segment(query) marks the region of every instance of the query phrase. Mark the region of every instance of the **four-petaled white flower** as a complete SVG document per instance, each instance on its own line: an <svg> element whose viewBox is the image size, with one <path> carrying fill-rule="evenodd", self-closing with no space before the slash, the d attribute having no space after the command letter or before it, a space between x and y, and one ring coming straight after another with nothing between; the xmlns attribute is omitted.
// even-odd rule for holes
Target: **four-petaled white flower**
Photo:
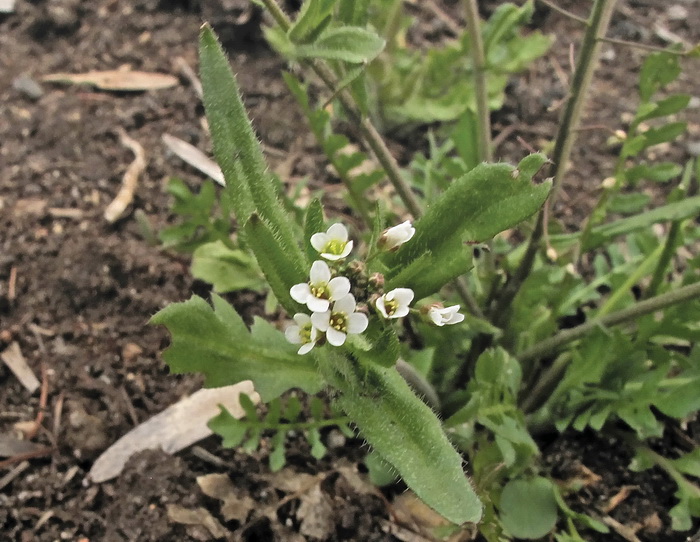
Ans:
<svg viewBox="0 0 700 542"><path fill-rule="evenodd" d="M320 260L313 263L310 272L310 281L307 283L300 283L293 286L290 290L290 294L293 299L298 302L306 305L313 312L324 312L329 309L331 301L337 301L349 294L351 287L349 279L345 277L339 277L331 278L331 273L330 269L326 263Z"/></svg>
<svg viewBox="0 0 700 542"><path fill-rule="evenodd" d="M388 318L400 318L406 316L409 312L409 305L414 297L414 292L408 288L396 288L378 298L375 305L383 317Z"/></svg>
<svg viewBox="0 0 700 542"><path fill-rule="evenodd" d="M358 334L364 332L368 325L368 317L364 314L355 312L356 304L353 294L349 294L335 302L330 310L323 312L314 312L311 316L311 321L314 327L320 331L326 333L326 337L329 343L334 346L341 346L346 340L348 334Z"/></svg>
<svg viewBox="0 0 700 542"><path fill-rule="evenodd" d="M407 220L401 224L387 229L380 235L378 242L379 247L387 251L395 251L403 244L411 239L414 235L416 230L412 225L410 221Z"/></svg>
<svg viewBox="0 0 700 542"><path fill-rule="evenodd" d="M301 345L297 353L301 355L308 353L314 346L319 338L319 332L312 324L310 316L302 313L298 313L293 316L295 324L290 325L285 331L285 335L288 341L292 343Z"/></svg>
<svg viewBox="0 0 700 542"><path fill-rule="evenodd" d="M428 311L428 316L433 323L438 326L450 325L459 323L463 321L465 317L457 311L461 308L457 305L446 307L439 303L431 305Z"/></svg>
<svg viewBox="0 0 700 542"><path fill-rule="evenodd" d="M353 247L353 240L348 241L348 232L343 224L337 223L328 228L325 233L321 232L313 234L310 239L311 244L320 254L324 258L328 260L335 261L346 258L350 253Z"/></svg>

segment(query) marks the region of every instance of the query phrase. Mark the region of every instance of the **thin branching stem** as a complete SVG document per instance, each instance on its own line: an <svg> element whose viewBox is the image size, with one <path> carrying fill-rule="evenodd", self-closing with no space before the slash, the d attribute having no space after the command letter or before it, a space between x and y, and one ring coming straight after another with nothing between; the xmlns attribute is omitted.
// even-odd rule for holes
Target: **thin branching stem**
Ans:
<svg viewBox="0 0 700 542"><path fill-rule="evenodd" d="M550 172L553 179L552 193L544 206L552 206L557 198L575 141L582 114L583 108L593 75L598 62L600 46L600 38L605 35L614 10L616 0L596 0L593 6L587 30L584 36L572 81L568 99L562 116L555 142ZM547 212L544 207L539 214L525 253L516 272L500 294L493 313L501 320L505 319L509 307L524 281L528 277L547 226L544 221Z"/></svg>
<svg viewBox="0 0 700 542"><path fill-rule="evenodd" d="M700 297L700 281L696 283L679 288L639 302L634 305L589 321L576 327L560 331L555 335L536 344L518 355L518 359L522 362L550 355L558 350L562 346L579 339L590 333L594 328L612 326L631 321L643 316L679 303L695 299Z"/></svg>
<svg viewBox="0 0 700 542"><path fill-rule="evenodd" d="M481 161L492 161L491 133L490 114L486 81L486 65L484 47L480 26L480 19L478 9L477 0L465 0L467 29L469 34L470 44L470 52L473 68L478 129L479 157Z"/></svg>

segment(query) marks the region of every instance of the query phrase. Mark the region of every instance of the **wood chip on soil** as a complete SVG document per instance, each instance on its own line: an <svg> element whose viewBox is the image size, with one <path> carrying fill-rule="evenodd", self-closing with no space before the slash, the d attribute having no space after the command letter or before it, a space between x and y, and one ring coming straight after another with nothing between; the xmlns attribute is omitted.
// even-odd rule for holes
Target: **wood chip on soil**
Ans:
<svg viewBox="0 0 700 542"><path fill-rule="evenodd" d="M40 387L40 383L32 370L28 365L23 355L17 342L13 342L0 354L0 358L9 368L26 389L32 394Z"/></svg>
<svg viewBox="0 0 700 542"><path fill-rule="evenodd" d="M94 86L101 90L114 91L136 91L159 90L173 87L178 84L178 79L171 75L159 73L125 70L109 70L105 71L93 71L75 74L61 72L45 75L40 79L45 82L72 84L84 84Z"/></svg>
<svg viewBox="0 0 700 542"><path fill-rule="evenodd" d="M239 402L239 393L246 393L254 403L259 402L259 397L254 389L251 381L244 381L237 384L220 388L202 389L169 407L124 435L104 452L94 463L88 475L88 479L96 483L104 482L119 475L128 459L136 452L148 449L162 449L168 453L175 453L212 434L207 424L211 418L219 413L219 405L224 406L235 418L242 418L245 414Z"/></svg>

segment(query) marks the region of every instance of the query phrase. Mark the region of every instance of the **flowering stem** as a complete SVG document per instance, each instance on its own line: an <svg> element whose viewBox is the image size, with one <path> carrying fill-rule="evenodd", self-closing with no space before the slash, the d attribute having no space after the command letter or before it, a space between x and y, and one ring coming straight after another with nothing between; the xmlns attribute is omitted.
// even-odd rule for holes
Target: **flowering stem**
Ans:
<svg viewBox="0 0 700 542"><path fill-rule="evenodd" d="M337 93L338 98L358 127L364 140L373 152L400 198L410 213L416 219L420 218L423 214L421 206L402 174L400 167L386 145L382 137L370 119L361 115L351 94L344 89ZM338 87L337 77L327 65L319 61L310 61L303 63L309 67L321 78L328 88L335 92ZM484 316L477 302L472 295L463 279L457 279L455 283L456 289L470 311L479 318L483 318ZM287 32L291 26L291 22L275 0L261 0L282 30Z"/></svg>
<svg viewBox="0 0 700 542"><path fill-rule="evenodd" d="M494 314L502 323L507 316L508 308L518 292L522 284L529 275L546 228L545 219L548 209L556 200L568 164L580 121L586 96L599 58L600 41L606 32L614 10L615 0L595 0L588 23L588 27L584 36L570 88L569 95L561 120L555 142L550 172L554 179L552 193L537 217L537 221L528 243L525 253L516 272L503 289L495 306Z"/></svg>

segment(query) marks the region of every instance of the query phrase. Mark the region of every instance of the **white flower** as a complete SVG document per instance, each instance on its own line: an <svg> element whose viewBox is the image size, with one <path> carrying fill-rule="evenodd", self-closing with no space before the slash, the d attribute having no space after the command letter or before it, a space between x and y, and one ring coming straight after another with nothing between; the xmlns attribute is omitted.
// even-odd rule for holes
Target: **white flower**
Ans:
<svg viewBox="0 0 700 542"><path fill-rule="evenodd" d="M456 324L461 322L465 319L464 315L458 312L460 308L458 304L450 307L445 307L438 303L431 306L428 311L428 315L430 319L435 325L440 326Z"/></svg>
<svg viewBox="0 0 700 542"><path fill-rule="evenodd" d="M301 345L297 353L301 355L308 353L315 345L319 337L318 330L313 325L309 316L302 313L296 313L293 318L296 323L286 328L285 332L285 336L289 342Z"/></svg>
<svg viewBox="0 0 700 542"><path fill-rule="evenodd" d="M353 247L353 241L348 241L348 232L344 225L337 223L328 228L325 233L316 233L311 236L310 241L311 245L320 253L323 258L333 261L344 259L348 256Z"/></svg>
<svg viewBox="0 0 700 542"><path fill-rule="evenodd" d="M358 334L364 332L368 325L368 320L367 315L355 312L356 303L352 294L348 294L340 300L336 301L331 309L325 312L316 312L311 315L311 323L320 331L326 333L326 337L329 343L334 346L341 346L345 341L348 334Z"/></svg>
<svg viewBox="0 0 700 542"><path fill-rule="evenodd" d="M336 277L331 279L331 272L328 266L325 262L319 260L313 263L310 272L310 282L296 284L290 290L290 294L293 299L298 302L306 305L313 312L323 312L328 310L331 301L336 301L347 295L350 291L351 285L349 279L345 277Z"/></svg>
<svg viewBox="0 0 700 542"><path fill-rule="evenodd" d="M384 318L400 318L409 314L409 305L414 297L414 292L408 288L396 288L378 298L375 305Z"/></svg>
<svg viewBox="0 0 700 542"><path fill-rule="evenodd" d="M412 225L410 221L407 220L401 224L387 229L382 233L378 241L378 245L383 249L387 251L395 251L403 244L411 239L414 235L416 230Z"/></svg>

